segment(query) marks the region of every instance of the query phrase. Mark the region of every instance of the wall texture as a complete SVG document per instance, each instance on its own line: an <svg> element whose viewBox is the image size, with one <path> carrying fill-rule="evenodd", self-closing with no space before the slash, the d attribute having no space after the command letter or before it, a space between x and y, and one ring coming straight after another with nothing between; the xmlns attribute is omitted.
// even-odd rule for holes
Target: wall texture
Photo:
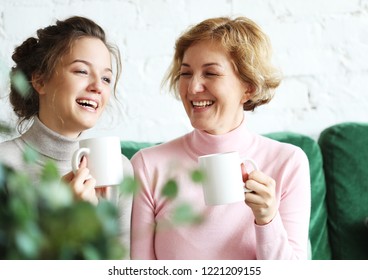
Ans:
<svg viewBox="0 0 368 280"><path fill-rule="evenodd" d="M180 102L160 87L162 78L170 62L176 37L187 27L208 17L244 15L256 21L270 37L274 50L274 60L284 73L284 79L273 100L252 113L245 113L251 130L261 133L280 131L293 131L316 137L326 127L340 122L355 121L364 122L368 121L368 0L183 0L55 0L51 1L33 0L0 0L0 96L0 121L15 127L16 120L7 101L8 85L8 70L12 66L11 55L14 47L30 36L39 28L54 23L56 19L63 19L72 15L81 15L89 17L99 23L106 31L110 40L120 47L123 58L123 74L119 82L118 95L119 103L114 102L96 127L87 132L86 136L105 134L119 136L124 140L151 141L165 141L181 135L192 129ZM0 135L0 141L15 136L15 133L10 135Z"/></svg>

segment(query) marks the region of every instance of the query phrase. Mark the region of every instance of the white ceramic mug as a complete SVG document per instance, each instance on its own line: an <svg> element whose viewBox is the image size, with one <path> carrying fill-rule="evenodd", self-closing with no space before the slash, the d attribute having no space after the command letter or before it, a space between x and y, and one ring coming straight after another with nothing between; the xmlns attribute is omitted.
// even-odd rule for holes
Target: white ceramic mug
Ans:
<svg viewBox="0 0 368 280"><path fill-rule="evenodd" d="M244 186L241 169L241 163L245 164L249 162L255 170L259 170L257 164L251 159L246 158L240 159L238 152L226 152L228 153L211 154L198 157L199 165L205 176L203 183L203 192L206 205L216 205L227 204L242 201L244 201L244 192L250 192Z"/></svg>
<svg viewBox="0 0 368 280"><path fill-rule="evenodd" d="M72 168L74 173L76 173L79 167L79 165L83 156L87 156L87 166L90 171L91 176L96 180L96 187L119 185L123 179L123 164L119 137L115 137L101 137L85 139L79 142L79 149L74 152L72 159Z"/></svg>

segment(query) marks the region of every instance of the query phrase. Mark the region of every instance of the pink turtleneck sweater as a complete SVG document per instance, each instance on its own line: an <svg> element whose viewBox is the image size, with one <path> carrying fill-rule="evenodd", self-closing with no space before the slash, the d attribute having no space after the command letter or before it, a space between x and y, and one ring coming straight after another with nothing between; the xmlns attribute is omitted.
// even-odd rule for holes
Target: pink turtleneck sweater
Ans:
<svg viewBox="0 0 368 280"><path fill-rule="evenodd" d="M310 214L310 180L308 159L301 149L292 145L278 142L250 132L244 121L238 128L224 135L213 135L197 130L169 142L139 151L132 159L135 176L143 185L133 201L131 251L132 259L186 259L190 260L203 259L307 259L308 233ZM276 198L278 206L277 214L271 222L266 225L259 226L255 224L252 210L243 202L217 206L205 206L201 185L192 182L189 171L198 168L198 155L238 150L241 157L249 157L256 161L261 171L273 178L276 182ZM177 207L188 203L196 213L200 213L205 218L201 224L176 223L173 213ZM179 188L177 199L171 200L161 194L163 186L170 179L175 179Z"/></svg>

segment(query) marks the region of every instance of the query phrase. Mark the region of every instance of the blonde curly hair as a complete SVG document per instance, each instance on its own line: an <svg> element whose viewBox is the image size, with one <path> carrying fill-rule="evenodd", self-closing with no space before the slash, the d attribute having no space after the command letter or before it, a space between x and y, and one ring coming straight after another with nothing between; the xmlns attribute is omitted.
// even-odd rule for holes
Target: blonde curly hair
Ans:
<svg viewBox="0 0 368 280"><path fill-rule="evenodd" d="M241 80L251 85L252 93L252 97L244 105L244 111L253 111L256 107L269 102L273 98L274 89L278 87L281 81L281 72L271 64L271 45L268 37L255 22L245 17L238 17L234 19L226 17L218 17L205 20L196 25L191 27L186 31L176 40L173 60L163 81L163 84L169 83L169 89L174 91L176 97L179 98L178 85L180 70L185 51L192 45L200 41L204 41L208 40L220 43L228 52L232 58L234 67Z"/></svg>

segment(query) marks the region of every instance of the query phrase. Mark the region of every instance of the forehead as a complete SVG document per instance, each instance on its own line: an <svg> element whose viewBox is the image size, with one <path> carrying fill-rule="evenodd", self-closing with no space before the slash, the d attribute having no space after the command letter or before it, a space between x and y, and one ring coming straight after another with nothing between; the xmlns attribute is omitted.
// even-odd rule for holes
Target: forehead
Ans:
<svg viewBox="0 0 368 280"><path fill-rule="evenodd" d="M220 42L215 41L211 40L203 40L205 41L200 41L195 43L190 46L184 51L183 58L183 63L187 60L199 60L197 59L204 60L218 59L223 60L231 60L231 57L228 51L222 46Z"/></svg>
<svg viewBox="0 0 368 280"><path fill-rule="evenodd" d="M83 37L77 39L72 43L70 48L68 52L64 55L63 59L65 62L76 59L76 58L93 62L99 64L110 67L111 65L111 55L106 45L100 39L91 37Z"/></svg>

